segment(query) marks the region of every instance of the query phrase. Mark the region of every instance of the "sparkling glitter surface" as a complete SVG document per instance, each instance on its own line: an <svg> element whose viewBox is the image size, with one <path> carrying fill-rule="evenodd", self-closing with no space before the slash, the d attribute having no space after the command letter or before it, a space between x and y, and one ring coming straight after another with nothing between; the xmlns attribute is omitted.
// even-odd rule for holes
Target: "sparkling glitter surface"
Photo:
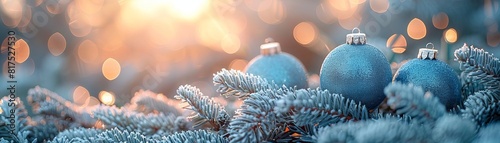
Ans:
<svg viewBox="0 0 500 143"><path fill-rule="evenodd" d="M269 82L273 81L279 85L285 85L289 87L297 86L297 88L307 88L308 86L306 71L303 65L298 59L287 53L282 52L280 53L266 56L260 55L256 57L250 62L246 68L246 72L266 78Z"/></svg>
<svg viewBox="0 0 500 143"><path fill-rule="evenodd" d="M334 49L324 60L320 73L320 80L321 88L329 90L332 93L339 93L348 98L361 102L367 106L367 108L372 109L376 107L384 100L385 96L382 90L391 82L391 71L389 63L382 53L376 48L370 45L351 45L343 44Z"/></svg>
<svg viewBox="0 0 500 143"><path fill-rule="evenodd" d="M422 86L425 91L430 91L433 95L438 97L441 103L445 105L447 109L451 109L457 105L461 102L460 86L461 86L458 76L448 65L441 61L437 60L431 60L413 59L408 62L401 67L396 73L393 80L398 81L404 83L412 83L415 85Z"/></svg>

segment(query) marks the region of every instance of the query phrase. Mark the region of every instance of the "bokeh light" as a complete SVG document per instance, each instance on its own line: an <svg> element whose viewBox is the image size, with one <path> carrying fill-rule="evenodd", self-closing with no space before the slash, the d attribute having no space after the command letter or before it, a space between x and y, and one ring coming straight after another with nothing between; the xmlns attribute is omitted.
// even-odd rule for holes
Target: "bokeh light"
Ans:
<svg viewBox="0 0 500 143"><path fill-rule="evenodd" d="M16 27L20 22L22 18L23 14L23 10L25 3L25 1L23 0L2 0L0 6L2 6L0 9L2 10L0 14L2 21L4 24L5 25L12 28L12 27Z"/></svg>
<svg viewBox="0 0 500 143"><path fill-rule="evenodd" d="M86 63L91 63L97 59L99 51L96 44L93 42L89 40L85 40L79 45L78 50L78 55L79 59Z"/></svg>
<svg viewBox="0 0 500 143"><path fill-rule="evenodd" d="M391 49L394 53L401 54L405 52L407 47L407 42L405 37L403 35L399 34L393 34L392 36L388 38L386 45L386 47L391 48Z"/></svg>
<svg viewBox="0 0 500 143"><path fill-rule="evenodd" d="M355 0L328 0L327 2L329 7L331 7L330 11L332 15L333 15L339 19L345 19L349 18L353 15L355 14L358 9L358 5L361 4L361 3Z"/></svg>
<svg viewBox="0 0 500 143"><path fill-rule="evenodd" d="M74 89L73 94L73 102L78 105L84 105L86 101L87 101L90 96L90 94L88 90L84 87L80 86L78 86Z"/></svg>
<svg viewBox="0 0 500 143"><path fill-rule="evenodd" d="M63 4L62 6L59 2L55 1L48 1L45 5L48 12L52 14L57 14L61 13L63 6L62 8Z"/></svg>
<svg viewBox="0 0 500 143"><path fill-rule="evenodd" d="M418 40L419 40L425 37L427 32L426 26L425 25L423 21L417 18L413 18L409 23L407 29L408 36L413 39Z"/></svg>
<svg viewBox="0 0 500 143"><path fill-rule="evenodd" d="M281 23L286 16L286 10L281 0L264 0L259 4L258 11L258 15L260 19L264 22L268 24L277 24Z"/></svg>
<svg viewBox="0 0 500 143"><path fill-rule="evenodd" d="M344 19L339 19L339 23L341 27L347 30L351 30L356 27L358 27L361 23L362 19L361 15L360 15L356 13L357 14L355 14L348 18Z"/></svg>
<svg viewBox="0 0 500 143"><path fill-rule="evenodd" d="M224 52L226 52L228 54L233 54L237 52L240 48L241 44L240 40L236 35L228 34L222 39L221 44L221 46Z"/></svg>
<svg viewBox="0 0 500 143"><path fill-rule="evenodd" d="M115 101L115 96L111 93L106 91L102 91L98 94L100 95L98 96L100 101L104 104L107 105L114 105Z"/></svg>
<svg viewBox="0 0 500 143"><path fill-rule="evenodd" d="M24 62L29 58L30 54L30 47L27 42L23 39L20 39L16 41L14 47L16 55L15 56L15 61L19 63L23 63Z"/></svg>
<svg viewBox="0 0 500 143"><path fill-rule="evenodd" d="M23 11L23 15L22 13L21 19L18 25L17 26L18 28L22 27L26 27L31 21L32 17L32 9L31 7L26 5L25 7L24 5Z"/></svg>
<svg viewBox="0 0 500 143"><path fill-rule="evenodd" d="M210 48L215 51L223 51L221 47L221 41L227 31L220 23L213 19L208 19L203 21L198 25L197 30L197 38L200 43L205 46Z"/></svg>
<svg viewBox="0 0 500 143"><path fill-rule="evenodd" d="M231 69L243 71L248 63L248 61L243 59L236 59L232 61L231 61L229 65L230 70Z"/></svg>
<svg viewBox="0 0 500 143"><path fill-rule="evenodd" d="M119 63L119 62L112 58L109 58L105 60L102 66L102 73L106 79L110 80L114 80L115 79L119 76L121 71L121 67Z"/></svg>
<svg viewBox="0 0 500 143"><path fill-rule="evenodd" d="M383 13L387 11L389 7L389 1L387 0L370 0L370 6L373 11L379 13Z"/></svg>
<svg viewBox="0 0 500 143"><path fill-rule="evenodd" d="M301 22L294 27L293 31L293 35L296 41L301 44L303 45L307 45L312 43L317 37L318 33L318 31L313 23L309 22Z"/></svg>
<svg viewBox="0 0 500 143"><path fill-rule="evenodd" d="M90 107L98 105L101 103L96 97L92 96L90 96L85 103L84 107L85 106Z"/></svg>
<svg viewBox="0 0 500 143"><path fill-rule="evenodd" d="M66 47L66 40L64 36L58 32L56 32L49 37L47 45L50 53L55 56L59 56L60 55L65 51Z"/></svg>
<svg viewBox="0 0 500 143"><path fill-rule="evenodd" d="M447 29L444 33L444 37L446 41L446 42L451 43L455 43L457 41L458 37L457 31L453 28L449 28L451 29Z"/></svg>
<svg viewBox="0 0 500 143"><path fill-rule="evenodd" d="M206 8L209 4L209 0L174 0L170 1L170 9L173 10L173 13L180 18L188 20L192 20L198 17L201 13L205 11ZM140 0L142 1L144 0Z"/></svg>
<svg viewBox="0 0 500 143"><path fill-rule="evenodd" d="M82 37L86 36L91 32L92 28L85 20L85 14L76 6L75 1L74 1L67 5L67 20L69 27L70 31L74 36L78 37Z"/></svg>
<svg viewBox="0 0 500 143"><path fill-rule="evenodd" d="M105 0L74 0L76 6L79 10L88 14L94 14L100 11L103 6L103 4Z"/></svg>
<svg viewBox="0 0 500 143"><path fill-rule="evenodd" d="M446 13L440 12L442 13L438 13L438 14L433 16L432 18L432 22L435 28L440 29L444 29L448 26L449 20L448 15Z"/></svg>

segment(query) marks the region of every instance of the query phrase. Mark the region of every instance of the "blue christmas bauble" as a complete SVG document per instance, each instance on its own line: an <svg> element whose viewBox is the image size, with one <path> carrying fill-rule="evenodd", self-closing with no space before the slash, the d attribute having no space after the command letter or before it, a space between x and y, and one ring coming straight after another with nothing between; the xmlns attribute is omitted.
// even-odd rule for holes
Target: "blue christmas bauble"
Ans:
<svg viewBox="0 0 500 143"><path fill-rule="evenodd" d="M246 73L257 75L269 81L267 82L273 82L279 86L284 85L288 87L306 88L308 87L307 76L306 70L302 64L298 59L291 55L280 50L279 43L271 42L272 43L263 44L261 47L261 55L258 56L251 60L245 69Z"/></svg>
<svg viewBox="0 0 500 143"><path fill-rule="evenodd" d="M447 109L451 109L455 107L460 104L462 100L461 93L461 84L457 74L453 70L453 69L443 62L435 59L435 55L437 54L437 50L432 50L436 52L429 55L421 50L418 55L420 55L423 53L427 54L424 57L420 56L416 59L412 59L400 67L396 73L395 73L393 81L397 81L403 83L411 83L415 85L421 86L425 91L430 91L433 95L438 97L441 103L445 105Z"/></svg>
<svg viewBox="0 0 500 143"><path fill-rule="evenodd" d="M337 47L328 54L322 65L320 73L320 85L322 89L326 89L332 93L338 93L357 102L360 102L365 105L369 109L374 109L385 99L384 88L391 82L392 74L389 63L381 51L380 51L374 46L366 44L366 39L364 35L355 35L349 34L347 37L347 44L343 44Z"/></svg>

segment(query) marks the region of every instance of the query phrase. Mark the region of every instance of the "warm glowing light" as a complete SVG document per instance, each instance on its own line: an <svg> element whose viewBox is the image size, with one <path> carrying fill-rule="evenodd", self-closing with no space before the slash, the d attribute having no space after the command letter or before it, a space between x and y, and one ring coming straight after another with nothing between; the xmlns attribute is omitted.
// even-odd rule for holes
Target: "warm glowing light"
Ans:
<svg viewBox="0 0 500 143"><path fill-rule="evenodd" d="M90 95L89 91L85 88L81 86L79 86L75 88L73 92L73 102L78 105L81 105L85 104L85 103L90 96Z"/></svg>
<svg viewBox="0 0 500 143"><path fill-rule="evenodd" d="M1 5L0 11L1 9L0 15L5 26L12 27L16 27L20 22L22 18L23 14L23 9L25 2L24 0L1 0L1 2L0 7Z"/></svg>
<svg viewBox="0 0 500 143"><path fill-rule="evenodd" d="M445 37L446 42L451 43L455 43L457 41L458 37L457 31L453 28L449 28L451 29L446 30L444 34L444 39Z"/></svg>
<svg viewBox="0 0 500 143"><path fill-rule="evenodd" d="M348 18L344 19L339 19L339 23L341 27L347 30L351 30L356 27L357 27L361 24L362 18L359 14L355 13L357 14L355 14Z"/></svg>
<svg viewBox="0 0 500 143"><path fill-rule="evenodd" d="M327 2L329 7L331 7L330 10L331 14L338 18L339 19L345 19L349 18L355 14L358 9L358 6L359 2L355 0L328 0Z"/></svg>
<svg viewBox="0 0 500 143"><path fill-rule="evenodd" d="M106 59L102 66L102 72L106 79L111 80L112 80L116 79L119 75L121 71L121 67L119 63L119 62L112 58L107 58L109 59Z"/></svg>
<svg viewBox="0 0 500 143"><path fill-rule="evenodd" d="M407 45L407 42L404 36L400 34L395 34L388 38L386 45L387 47L392 49L393 52L399 54L403 53L406 49Z"/></svg>
<svg viewBox="0 0 500 143"><path fill-rule="evenodd" d="M174 0L170 1L170 9L180 18L191 20L198 17L206 8L209 3L209 1L207 0Z"/></svg>
<svg viewBox="0 0 500 143"><path fill-rule="evenodd" d="M8 51L8 37L4 37L6 38L2 41L0 49L0 53L4 53Z"/></svg>
<svg viewBox="0 0 500 143"><path fill-rule="evenodd" d="M93 127L97 129L104 129L105 127L105 125L99 118L95 123Z"/></svg>
<svg viewBox="0 0 500 143"><path fill-rule="evenodd" d="M236 59L232 61L231 62L229 66L230 69L238 70L243 71L248 63L248 61L243 59Z"/></svg>
<svg viewBox="0 0 500 143"><path fill-rule="evenodd" d="M315 40L317 36L317 32L316 28L314 24L310 22L302 22L298 24L297 24L293 30L293 35L296 41L301 44L303 45L307 45L311 43Z"/></svg>
<svg viewBox="0 0 500 143"><path fill-rule="evenodd" d="M449 19L446 13L441 12L441 13L438 14L433 16L432 19L433 25L438 29L444 29L448 26L449 20Z"/></svg>
<svg viewBox="0 0 500 143"><path fill-rule="evenodd" d="M88 98L86 102L85 101L85 105L88 107L91 107L97 105L101 104L100 103L100 102L96 97L90 96L90 98Z"/></svg>
<svg viewBox="0 0 500 143"><path fill-rule="evenodd" d="M55 56L58 56L63 53L66 47L66 41L65 37L58 32L56 32L49 37L48 42L48 48L50 53Z"/></svg>
<svg viewBox="0 0 500 143"><path fill-rule="evenodd" d="M92 28L85 20L85 16L82 12L82 11L77 8L76 9L75 3L77 2L71 2L67 7L67 20L69 27L70 31L74 36L78 37L82 37L86 36L91 32Z"/></svg>
<svg viewBox="0 0 500 143"><path fill-rule="evenodd" d="M265 0L260 3L257 11L258 11L259 18L264 22L268 24L278 24L282 22L285 17L286 13L285 7L283 5L282 1L278 0Z"/></svg>
<svg viewBox="0 0 500 143"><path fill-rule="evenodd" d="M487 36L487 44L492 47L495 47L499 45L500 43L500 33L495 33L497 32L493 33L494 32L490 33Z"/></svg>
<svg viewBox="0 0 500 143"><path fill-rule="evenodd" d="M19 63L22 63L27 60L30 55L30 48L26 41L25 41L22 39L16 41L14 46L16 54L15 57L15 61Z"/></svg>
<svg viewBox="0 0 500 143"><path fill-rule="evenodd" d="M94 14L100 11L103 6L104 2L104 0L75 0L77 8L84 12L88 14Z"/></svg>
<svg viewBox="0 0 500 143"><path fill-rule="evenodd" d="M99 94L99 98L102 103L106 105L113 105L115 102L115 97L112 93L105 91L101 91Z"/></svg>
<svg viewBox="0 0 500 143"><path fill-rule="evenodd" d="M252 10L254 11L258 11L259 4L260 4L262 0L243 0L243 1L246 6L247 7Z"/></svg>
<svg viewBox="0 0 500 143"><path fill-rule="evenodd" d="M18 25L17 26L18 28L27 26L31 21L32 17L32 11L31 7L27 6L25 6L23 12L22 17L21 15L21 19Z"/></svg>
<svg viewBox="0 0 500 143"><path fill-rule="evenodd" d="M370 6L373 11L379 13L383 13L387 11L389 7L389 1L387 0L370 0Z"/></svg>
<svg viewBox="0 0 500 143"><path fill-rule="evenodd" d="M221 40L221 46L224 52L228 53L229 54L233 54L237 52L240 48L241 45L240 40L236 35L228 34Z"/></svg>
<svg viewBox="0 0 500 143"><path fill-rule="evenodd" d="M175 43L173 42L172 42L175 37L176 39L176 30L172 25L171 23L163 22L161 23L157 23L151 24L148 35L149 36L152 43L159 45L165 46L171 49L176 49L178 48L167 44L171 43Z"/></svg>
<svg viewBox="0 0 500 143"><path fill-rule="evenodd" d="M85 40L79 45L78 50L78 56L82 61L86 63L90 63L97 59L98 55L98 50L97 45L93 42L89 40Z"/></svg>
<svg viewBox="0 0 500 143"><path fill-rule="evenodd" d="M413 18L408 25L407 30L407 32L410 38L417 40L419 40L425 37L426 35L426 27L422 20L421 20L417 18Z"/></svg>
<svg viewBox="0 0 500 143"><path fill-rule="evenodd" d="M227 29L223 26L216 20L212 19L202 21L199 25L198 23L197 33L198 39L201 44L212 49L216 51L223 51L220 46L222 38L225 37L226 33L227 33Z"/></svg>
<svg viewBox="0 0 500 143"><path fill-rule="evenodd" d="M330 6L327 5L329 4L322 3L318 5L316 9L316 15L320 21L324 22L322 23L330 24L334 22L337 18L334 17L331 13Z"/></svg>
<svg viewBox="0 0 500 143"><path fill-rule="evenodd" d="M46 4L46 8L49 13L54 14L59 14L62 10L62 8L60 4L58 3L60 2L54 1L48 1Z"/></svg>

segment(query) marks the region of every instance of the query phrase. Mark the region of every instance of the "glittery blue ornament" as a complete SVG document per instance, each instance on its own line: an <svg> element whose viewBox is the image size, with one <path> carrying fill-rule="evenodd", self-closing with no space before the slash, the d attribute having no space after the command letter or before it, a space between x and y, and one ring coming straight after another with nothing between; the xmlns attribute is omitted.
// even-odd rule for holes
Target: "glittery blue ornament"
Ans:
<svg viewBox="0 0 500 143"><path fill-rule="evenodd" d="M269 82L273 82L279 86L284 85L288 87L292 87L296 86L298 88L308 88L307 75L306 71L302 63L298 59L291 55L287 53L281 51L280 44L271 40L273 39L266 39L266 44L261 45L261 55L258 56L251 60L245 69L246 72L255 75L257 75L268 80Z"/></svg>
<svg viewBox="0 0 500 143"><path fill-rule="evenodd" d="M455 107L461 103L462 99L460 90L461 88L461 84L457 74L445 63L436 59L437 53L438 51L434 49L423 48L419 50L418 57L409 61L399 68L397 72L395 73L393 81L397 81L403 83L411 83L415 85L421 86L425 91L430 91L433 95L438 97L441 103L445 105L447 109L451 109Z"/></svg>
<svg viewBox="0 0 500 143"><path fill-rule="evenodd" d="M348 98L362 103L369 109L374 109L385 99L384 88L391 82L392 74L389 63L381 51L380 51L375 47L366 43L366 35L363 33L354 33L354 31L359 29L355 28L352 33L347 35L346 44L343 44L337 47L328 54L322 65L320 73L320 85L322 89L326 89L333 93L339 93Z"/></svg>

